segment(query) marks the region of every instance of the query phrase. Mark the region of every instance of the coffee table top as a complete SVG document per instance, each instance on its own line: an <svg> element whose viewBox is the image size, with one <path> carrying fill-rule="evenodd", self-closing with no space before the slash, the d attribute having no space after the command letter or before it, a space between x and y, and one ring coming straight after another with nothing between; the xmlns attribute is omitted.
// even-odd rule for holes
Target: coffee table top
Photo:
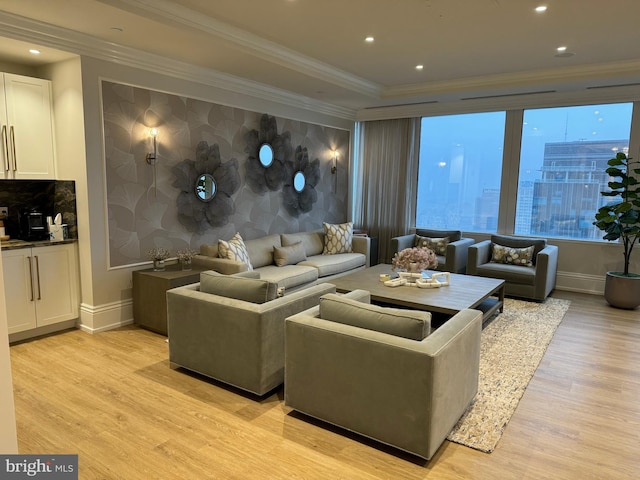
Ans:
<svg viewBox="0 0 640 480"><path fill-rule="evenodd" d="M359 289L368 290L371 294L372 300L385 303L417 309L444 313L452 315L466 308L477 308L491 296L497 296L501 308L504 297L504 280L459 274L451 274L450 285L438 288L420 288L413 286L387 287L379 279L380 274L393 274L392 266L387 264L379 265L333 279L331 283L335 285L338 292L347 292ZM428 271L429 275L438 271Z"/></svg>

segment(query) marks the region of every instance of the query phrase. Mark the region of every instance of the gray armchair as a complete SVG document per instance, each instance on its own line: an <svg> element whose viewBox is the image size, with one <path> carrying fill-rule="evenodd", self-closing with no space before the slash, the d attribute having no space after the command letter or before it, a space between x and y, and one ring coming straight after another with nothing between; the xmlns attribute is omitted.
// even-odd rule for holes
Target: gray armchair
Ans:
<svg viewBox="0 0 640 480"><path fill-rule="evenodd" d="M410 234L392 238L392 251L396 253L404 249L416 246L420 237L433 238L448 238L448 243L444 255L437 252L438 264L437 270L455 273L465 273L467 262L468 248L474 243L474 239L468 238L462 238L460 230L437 230L417 229L415 234Z"/></svg>
<svg viewBox="0 0 640 480"><path fill-rule="evenodd" d="M369 292L357 290L344 296L343 305L333 311L343 317L337 321L320 318L326 298L338 295L328 295L322 298L320 306L287 318L285 326L285 404L300 412L427 459L432 457L475 397L478 385L482 313L475 310L463 310L422 340L404 338L395 321L381 320L379 308L369 304ZM409 330L419 333L421 326L409 320ZM360 304L363 313L352 312ZM375 331L379 325L389 332Z"/></svg>
<svg viewBox="0 0 640 480"><path fill-rule="evenodd" d="M518 237L499 235L492 235L491 240L483 241L469 247L467 273L471 275L496 278L505 280L505 293L510 296L521 297L539 301L543 301L555 288L558 259L558 250L556 246L548 245L546 239ZM494 244L518 249L533 246L532 266L525 266L492 262L492 252Z"/></svg>
<svg viewBox="0 0 640 480"><path fill-rule="evenodd" d="M282 383L284 378L284 318L318 304L320 296L335 291L335 286L328 284L320 284L270 300L262 295L271 291L275 284L255 279L218 275L217 284L209 287L218 288L219 294L201 292L202 276L201 282L167 291L169 357L171 368L182 367L259 395L263 395ZM245 300L232 297L239 296Z"/></svg>

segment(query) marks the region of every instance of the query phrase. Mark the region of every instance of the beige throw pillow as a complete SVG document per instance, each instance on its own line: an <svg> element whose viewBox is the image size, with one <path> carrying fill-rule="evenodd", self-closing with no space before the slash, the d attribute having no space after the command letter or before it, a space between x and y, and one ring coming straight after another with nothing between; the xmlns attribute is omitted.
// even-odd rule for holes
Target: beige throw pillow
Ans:
<svg viewBox="0 0 640 480"><path fill-rule="evenodd" d="M324 233L325 233L323 255L337 254L342 253L352 253L353 222L347 222L349 223L337 224L333 224L323 223Z"/></svg>
<svg viewBox="0 0 640 480"><path fill-rule="evenodd" d="M301 241L289 246L280 247L274 246L273 255L275 264L279 267L287 265L294 265L307 259L304 246Z"/></svg>
<svg viewBox="0 0 640 480"><path fill-rule="evenodd" d="M250 272L253 268L246 247L242 238L238 232L228 241L218 240L218 249L220 257L242 262L247 264Z"/></svg>

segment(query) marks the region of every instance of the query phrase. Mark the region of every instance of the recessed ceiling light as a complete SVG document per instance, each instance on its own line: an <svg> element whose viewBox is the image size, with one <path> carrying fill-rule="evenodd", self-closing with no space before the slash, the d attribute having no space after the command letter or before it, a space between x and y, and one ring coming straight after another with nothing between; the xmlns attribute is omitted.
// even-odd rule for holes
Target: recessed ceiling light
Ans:
<svg viewBox="0 0 640 480"><path fill-rule="evenodd" d="M546 11L548 7L545 5L539 5L541 6L537 6L535 9L536 12L541 13Z"/></svg>
<svg viewBox="0 0 640 480"><path fill-rule="evenodd" d="M416 65L415 69L418 70L423 70L424 66L421 64L417 65Z"/></svg>
<svg viewBox="0 0 640 480"><path fill-rule="evenodd" d="M40 50L36 49L30 49L29 52L30 53L34 55L39 55L41 53Z"/></svg>
<svg viewBox="0 0 640 480"><path fill-rule="evenodd" d="M561 47L557 47L557 51L559 52L563 52L567 50L567 47L565 46L559 46Z"/></svg>
<svg viewBox="0 0 640 480"><path fill-rule="evenodd" d="M375 39L374 38L373 36L369 36L365 37L365 42L369 43L373 43Z"/></svg>

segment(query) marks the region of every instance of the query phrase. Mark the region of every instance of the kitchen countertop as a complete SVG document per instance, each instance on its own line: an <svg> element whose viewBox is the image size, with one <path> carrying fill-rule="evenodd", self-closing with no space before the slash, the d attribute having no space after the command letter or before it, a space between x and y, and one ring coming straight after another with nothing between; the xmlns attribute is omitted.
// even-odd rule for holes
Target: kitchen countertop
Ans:
<svg viewBox="0 0 640 480"><path fill-rule="evenodd" d="M0 246L2 251L7 250L11 250L27 248L48 246L71 243L76 243L78 239L70 239L58 241L44 240L37 241L33 241L14 239L9 240L0 242Z"/></svg>

